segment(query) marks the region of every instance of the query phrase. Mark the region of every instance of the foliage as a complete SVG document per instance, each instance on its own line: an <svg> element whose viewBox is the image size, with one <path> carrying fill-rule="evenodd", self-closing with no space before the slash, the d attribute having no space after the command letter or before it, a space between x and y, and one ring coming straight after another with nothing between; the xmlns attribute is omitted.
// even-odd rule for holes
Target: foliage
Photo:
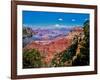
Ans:
<svg viewBox="0 0 100 80"><path fill-rule="evenodd" d="M26 50L23 54L23 68L38 68L42 66L42 63L41 58L42 58L40 54L37 50L33 49L31 50Z"/></svg>
<svg viewBox="0 0 100 80"><path fill-rule="evenodd" d="M72 62L73 66L78 66L89 65L89 20L88 20L84 23L83 27L84 25L83 29L85 37L84 38L81 42L80 44L82 47L80 49L80 53L78 54L76 59Z"/></svg>

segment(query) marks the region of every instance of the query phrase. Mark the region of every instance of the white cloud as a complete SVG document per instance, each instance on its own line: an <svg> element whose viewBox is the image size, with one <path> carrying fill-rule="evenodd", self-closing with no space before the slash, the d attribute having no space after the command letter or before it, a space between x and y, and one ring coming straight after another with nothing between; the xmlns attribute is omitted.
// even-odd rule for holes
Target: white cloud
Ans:
<svg viewBox="0 0 100 80"><path fill-rule="evenodd" d="M72 19L73 22L77 20L73 19Z"/></svg>
<svg viewBox="0 0 100 80"><path fill-rule="evenodd" d="M60 21L63 21L63 19L61 18L57 19Z"/></svg>
<svg viewBox="0 0 100 80"><path fill-rule="evenodd" d="M61 25L57 24L54 26L58 27Z"/></svg>
<svg viewBox="0 0 100 80"><path fill-rule="evenodd" d="M64 25L56 24L53 26L56 28L63 28L72 27L70 26Z"/></svg>

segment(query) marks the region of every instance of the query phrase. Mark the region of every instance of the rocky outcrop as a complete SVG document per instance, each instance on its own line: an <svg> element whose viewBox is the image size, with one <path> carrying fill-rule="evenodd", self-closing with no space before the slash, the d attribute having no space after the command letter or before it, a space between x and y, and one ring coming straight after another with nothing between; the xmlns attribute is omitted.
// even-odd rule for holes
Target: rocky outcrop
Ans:
<svg viewBox="0 0 100 80"><path fill-rule="evenodd" d="M32 28L28 27L23 27L23 39L29 37L33 37L31 36L37 33L33 31Z"/></svg>

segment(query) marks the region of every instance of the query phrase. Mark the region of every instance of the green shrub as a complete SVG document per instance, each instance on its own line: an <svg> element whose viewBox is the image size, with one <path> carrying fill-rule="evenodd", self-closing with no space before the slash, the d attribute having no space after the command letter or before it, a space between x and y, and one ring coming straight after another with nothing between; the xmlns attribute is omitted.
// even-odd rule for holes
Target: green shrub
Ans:
<svg viewBox="0 0 100 80"><path fill-rule="evenodd" d="M30 50L28 50L24 52L23 53L23 68L38 68L42 66L42 63L41 58L42 58L39 52L40 51L38 51L34 49Z"/></svg>

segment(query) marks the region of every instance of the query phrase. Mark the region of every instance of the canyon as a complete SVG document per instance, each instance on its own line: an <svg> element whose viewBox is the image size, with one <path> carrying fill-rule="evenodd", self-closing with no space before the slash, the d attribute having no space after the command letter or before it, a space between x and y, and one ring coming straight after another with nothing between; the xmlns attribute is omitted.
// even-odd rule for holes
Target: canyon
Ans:
<svg viewBox="0 0 100 80"><path fill-rule="evenodd" d="M28 50L34 49L38 50L41 54L41 56L44 58L42 59L45 64L49 64L51 62L55 55L61 52L62 52L70 47L73 42L73 40L75 37L75 36L79 37L83 35L83 29L80 27L76 27L72 29L71 29L64 34L65 35L60 34L60 35L55 37L54 35L54 37L50 39L50 37L53 37L51 36L48 37L48 34L47 33L52 34L51 33L47 31L46 33L46 30L44 32L45 36L46 34L47 36L44 37L44 35L40 38L42 39L34 40L30 40L28 44L27 45L23 47L23 51ZM56 31L52 31L53 34L56 34L58 32ZM34 31L34 35L36 33L40 34L36 31ZM60 33L61 33L61 31L57 31Z"/></svg>

